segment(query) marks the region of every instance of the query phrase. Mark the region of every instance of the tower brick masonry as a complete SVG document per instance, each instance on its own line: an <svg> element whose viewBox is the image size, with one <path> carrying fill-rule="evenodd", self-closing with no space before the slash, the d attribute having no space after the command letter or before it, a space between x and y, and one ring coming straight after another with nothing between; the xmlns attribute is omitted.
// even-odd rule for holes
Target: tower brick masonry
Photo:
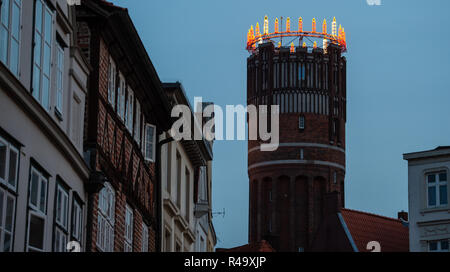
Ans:
<svg viewBox="0 0 450 272"><path fill-rule="evenodd" d="M248 170L250 185L249 242L254 243L264 240L269 241L277 251L308 251L324 214L324 198L327 193L339 192L339 206L344 207L345 151L346 98L346 58L341 56L341 47L331 44L326 50L315 48L298 47L294 50L282 47L276 49L271 42L261 43L248 59L248 72L247 101L248 105L280 105L280 147L275 152L260 152L260 141L248 141Z"/></svg>

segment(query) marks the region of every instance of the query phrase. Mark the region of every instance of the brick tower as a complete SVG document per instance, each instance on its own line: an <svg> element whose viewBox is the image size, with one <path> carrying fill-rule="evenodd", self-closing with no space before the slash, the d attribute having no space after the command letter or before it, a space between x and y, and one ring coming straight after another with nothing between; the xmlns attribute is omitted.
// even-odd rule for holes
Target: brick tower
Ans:
<svg viewBox="0 0 450 272"><path fill-rule="evenodd" d="M277 19L274 33L268 33L266 16L263 35L259 33L258 25L255 33L252 27L249 31L247 48L251 54L247 61L247 105L280 105L280 147L274 152L260 152L260 141L248 141L248 170L250 186L249 243L268 240L277 251L308 251L324 213L324 200L327 193L338 192L340 201L339 205L344 207L345 149L346 100L346 59L341 54L346 51L345 32L340 28L337 34L335 19L332 34L326 34L326 21L322 32L317 32L313 19L313 31L305 32L300 18L298 31L293 32L288 24L285 32L279 31ZM275 43L273 39L285 36L298 36L298 48L292 43L288 48ZM303 41L304 36L310 39L323 39L323 48L317 48L317 42L310 48Z"/></svg>

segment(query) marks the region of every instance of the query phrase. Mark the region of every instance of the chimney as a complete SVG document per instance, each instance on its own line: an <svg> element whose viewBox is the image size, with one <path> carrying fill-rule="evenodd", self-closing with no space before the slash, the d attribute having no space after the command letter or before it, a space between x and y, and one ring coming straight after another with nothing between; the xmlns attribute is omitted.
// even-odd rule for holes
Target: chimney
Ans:
<svg viewBox="0 0 450 272"><path fill-rule="evenodd" d="M408 213L404 211L402 211L398 213L398 219L404 221L404 222L408 222Z"/></svg>

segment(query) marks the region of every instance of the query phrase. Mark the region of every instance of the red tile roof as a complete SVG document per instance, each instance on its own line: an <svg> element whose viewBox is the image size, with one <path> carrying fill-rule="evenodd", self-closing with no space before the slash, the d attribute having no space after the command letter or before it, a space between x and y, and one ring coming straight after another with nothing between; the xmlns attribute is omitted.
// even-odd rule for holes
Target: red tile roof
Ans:
<svg viewBox="0 0 450 272"><path fill-rule="evenodd" d="M234 248L228 249L218 249L215 251L220 252L242 252L246 253L253 252L275 252L275 251L272 247L267 241L263 240L261 242L250 244Z"/></svg>
<svg viewBox="0 0 450 272"><path fill-rule="evenodd" d="M342 209L341 213L356 246L360 252L367 252L367 244L372 241L380 242L382 252L409 252L409 228L400 220L354 210L346 209Z"/></svg>

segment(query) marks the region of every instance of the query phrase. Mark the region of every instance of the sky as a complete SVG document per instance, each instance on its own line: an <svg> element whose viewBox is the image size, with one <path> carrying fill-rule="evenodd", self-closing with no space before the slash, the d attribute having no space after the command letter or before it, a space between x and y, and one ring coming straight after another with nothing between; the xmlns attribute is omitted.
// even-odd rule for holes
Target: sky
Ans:
<svg viewBox="0 0 450 272"><path fill-rule="evenodd" d="M448 16L450 0L323 0L297 1L190 0L143 1L139 0L112 0L116 4L127 8L162 82L181 82L192 104L195 95L220 106L246 104L246 60L249 54L245 49L247 30L258 21L262 25L264 16L268 14L271 28L276 17L303 18L305 29L311 28L312 17L317 18L319 30L324 17L330 23L334 16L345 29L348 44L347 61L347 142L346 207L396 218L399 211L408 209L407 162L402 159L404 153L433 149L443 145L450 145L449 107L450 91L446 82L450 75L450 51L447 47L450 43ZM218 240L217 247L234 247L248 243L248 196L247 145L245 141L221 141L214 144L213 190L213 212L219 212L225 209L225 216L214 216L214 224Z"/></svg>

